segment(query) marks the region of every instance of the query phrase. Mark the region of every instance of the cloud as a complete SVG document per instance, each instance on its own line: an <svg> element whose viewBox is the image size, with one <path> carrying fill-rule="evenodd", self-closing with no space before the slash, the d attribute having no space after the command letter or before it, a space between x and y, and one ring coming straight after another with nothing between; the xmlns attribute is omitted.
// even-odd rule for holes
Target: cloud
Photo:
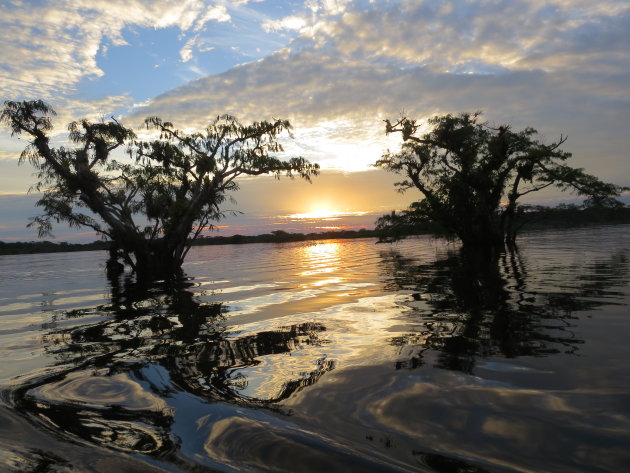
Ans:
<svg viewBox="0 0 630 473"><path fill-rule="evenodd" d="M180 51L180 55L181 61L185 63L191 60L193 56L193 50L196 50L200 52L207 52L216 48L208 44L207 40L203 39L196 35L187 41L183 48Z"/></svg>
<svg viewBox="0 0 630 473"><path fill-rule="evenodd" d="M381 120L403 112L421 118L438 113L483 110L491 121L512 123L516 128L532 125L542 130L549 141L557 138L561 132L569 135L568 148L576 154L575 165L586 167L606 178L630 180L630 171L617 172L612 169L627 158L628 140L623 129L630 116L630 5L621 1L508 1L449 3L409 1L387 2L307 2L309 9L299 18L309 18L298 37L283 49L259 61L241 65L222 74L201 78L153 99L138 115L161 115L181 126L200 126L217 113L230 112L245 120L279 117L290 118L296 128L295 148L332 166L352 160L348 168L362 168L387 146ZM268 28L281 27L283 19L267 24ZM378 150L367 158L361 147ZM350 156L353 145L360 156Z"/></svg>
<svg viewBox="0 0 630 473"><path fill-rule="evenodd" d="M126 44L123 34L125 28L133 26L157 29L175 27L183 31L201 31L208 21L229 22L230 16L226 7L217 1L197 0L183 0L176 2L164 0L62 0L24 3L16 0L0 4L0 27L3 32L0 38L0 95L9 98L34 97L56 97L71 94L81 79L101 77L103 73L97 62L97 55L107 47L106 40L119 47Z"/></svg>
<svg viewBox="0 0 630 473"><path fill-rule="evenodd" d="M315 14L323 14L334 15L338 14L343 13L346 9L352 2L352 0L307 0L305 3L308 8Z"/></svg>
<svg viewBox="0 0 630 473"><path fill-rule="evenodd" d="M208 8L204 14L197 20L193 31L201 31L209 21L226 22L230 21L231 17L227 10L225 6L221 5L216 5Z"/></svg>
<svg viewBox="0 0 630 473"><path fill-rule="evenodd" d="M180 58L183 63L187 62L191 60L193 55L193 48L195 45L195 41L198 39L195 37L187 41L183 48L180 51Z"/></svg>
<svg viewBox="0 0 630 473"><path fill-rule="evenodd" d="M507 1L491 2L444 3L407 1L381 3L372 7L347 8L342 15L327 15L314 25L306 36L320 48L333 50L349 58L359 58L382 61L389 60L405 65L424 65L441 72L452 72L471 63L513 70L540 68L546 70L565 69L566 63L555 63L549 59L557 59L559 53L579 56L589 51L610 54L612 49L622 53L628 44L628 32L625 28L629 5L619 1L588 4L584 2L569 2Z"/></svg>
<svg viewBox="0 0 630 473"><path fill-rule="evenodd" d="M299 30L303 28L306 24L306 19L302 17L293 15L282 18L278 20L268 20L263 23L262 26L263 29L268 32L272 32L284 30Z"/></svg>

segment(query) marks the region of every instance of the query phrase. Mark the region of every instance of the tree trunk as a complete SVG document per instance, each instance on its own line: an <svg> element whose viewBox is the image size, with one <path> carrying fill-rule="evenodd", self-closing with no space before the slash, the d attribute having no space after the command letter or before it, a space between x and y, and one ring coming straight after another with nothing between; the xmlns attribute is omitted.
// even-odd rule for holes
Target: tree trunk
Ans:
<svg viewBox="0 0 630 473"><path fill-rule="evenodd" d="M120 259L131 266L138 280L144 281L165 280L171 280L182 275L183 253L169 245L165 239L153 240L146 240L140 237L136 238L126 235L111 242L110 257L107 263L108 273L116 274L120 272Z"/></svg>
<svg viewBox="0 0 630 473"><path fill-rule="evenodd" d="M504 236L501 225L499 220L495 218L488 218L478 217L475 219L471 219L467 225L462 225L457 232L458 237L460 238L464 247L469 248L502 248L504 245Z"/></svg>

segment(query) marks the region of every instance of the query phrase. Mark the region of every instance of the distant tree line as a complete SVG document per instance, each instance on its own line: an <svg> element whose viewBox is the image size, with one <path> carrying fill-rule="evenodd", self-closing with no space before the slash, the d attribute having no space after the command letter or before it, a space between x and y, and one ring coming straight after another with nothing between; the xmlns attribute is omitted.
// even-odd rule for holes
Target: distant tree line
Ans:
<svg viewBox="0 0 630 473"><path fill-rule="evenodd" d="M45 253L72 252L81 251L108 250L111 242L100 240L89 243L79 243L57 242L48 241L24 242L4 242L0 241L0 255L26 254Z"/></svg>
<svg viewBox="0 0 630 473"><path fill-rule="evenodd" d="M561 204L555 207L537 206L523 206L523 211L519 215L517 224L531 230L550 228L566 228L606 224L630 224L630 208L626 207L605 208L595 207L586 207L574 204ZM256 235L202 236L189 243L193 246L268 243L280 243L344 239L377 238L382 241L387 241L391 234L378 229L362 229L306 233L295 233L278 230L270 233ZM0 255L67 252L78 251L109 250L112 242L100 240L85 244L47 241L27 242L0 242ZM435 222L423 221L402 230L406 236L421 235L446 235L445 229Z"/></svg>

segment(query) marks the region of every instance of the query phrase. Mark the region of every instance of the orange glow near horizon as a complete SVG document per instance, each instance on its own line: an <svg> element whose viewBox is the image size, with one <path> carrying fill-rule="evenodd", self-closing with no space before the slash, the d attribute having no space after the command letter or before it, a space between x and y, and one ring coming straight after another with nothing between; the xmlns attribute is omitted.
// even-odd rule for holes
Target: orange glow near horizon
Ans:
<svg viewBox="0 0 630 473"><path fill-rule="evenodd" d="M328 220L326 221L338 220L342 217L347 216L361 216L367 214L367 212L343 211L333 209L323 206L313 208L310 212L290 214L285 217L287 218L301 220Z"/></svg>

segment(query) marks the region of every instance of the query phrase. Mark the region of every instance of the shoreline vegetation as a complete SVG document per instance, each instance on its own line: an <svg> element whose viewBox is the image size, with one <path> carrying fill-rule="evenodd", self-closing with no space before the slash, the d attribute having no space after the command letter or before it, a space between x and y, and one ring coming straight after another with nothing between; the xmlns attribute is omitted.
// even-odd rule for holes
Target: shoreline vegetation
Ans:
<svg viewBox="0 0 630 473"><path fill-rule="evenodd" d="M539 206L533 207L523 215L521 224L525 226L524 232L555 228L571 228L595 225L616 224L630 224L630 207L616 208L584 208L574 205L561 205L552 208ZM358 230L342 230L311 233L293 233L277 230L270 233L256 235L206 236L198 237L191 246L263 243L280 243L337 239L380 238L380 232L375 229L360 229ZM97 240L90 243L75 243L46 241L12 242L6 242L0 241L0 255L9 255L85 251L109 250L111 241ZM433 222L426 222L417 225L410 231L410 235L421 235L426 234L445 235L439 225Z"/></svg>

